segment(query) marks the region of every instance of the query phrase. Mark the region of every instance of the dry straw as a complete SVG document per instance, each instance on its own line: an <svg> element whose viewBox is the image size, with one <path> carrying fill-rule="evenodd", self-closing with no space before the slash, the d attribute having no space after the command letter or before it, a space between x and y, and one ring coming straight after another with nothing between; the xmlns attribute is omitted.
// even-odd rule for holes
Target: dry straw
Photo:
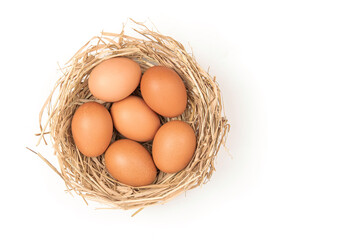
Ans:
<svg viewBox="0 0 347 240"><path fill-rule="evenodd" d="M63 74L56 84L40 112L40 132L38 144L45 139L46 134L50 135L60 168L60 172L45 158L39 155L64 181L69 192L73 191L82 197L85 201L92 200L105 204L110 208L133 209L164 203L183 192L206 183L211 177L214 170L214 160L229 131L229 125L223 113L220 90L215 79L199 66L194 57L186 51L182 44L170 37L149 29L146 25L133 21L135 38L124 34L124 27L120 34L104 32L88 41L68 62L63 70ZM197 148L193 158L188 166L183 170L175 174L167 174L159 171L157 178L153 184L145 187L131 187L118 182L109 175L105 168L103 155L99 157L86 157L79 152L74 143L71 132L71 119L77 107L86 102L97 101L109 109L111 104L95 99L90 92L87 85L89 75L92 69L101 62L106 59L120 56L129 58L139 63L143 71L154 65L163 65L174 69L182 78L187 89L188 97L188 106L185 112L177 118L190 124L195 131L197 139ZM143 145L150 151L152 142L148 142ZM162 124L172 119L161 117ZM120 138L119 134L114 133L113 141ZM43 122L43 116L48 116L47 121ZM140 95L139 88L133 94Z"/></svg>

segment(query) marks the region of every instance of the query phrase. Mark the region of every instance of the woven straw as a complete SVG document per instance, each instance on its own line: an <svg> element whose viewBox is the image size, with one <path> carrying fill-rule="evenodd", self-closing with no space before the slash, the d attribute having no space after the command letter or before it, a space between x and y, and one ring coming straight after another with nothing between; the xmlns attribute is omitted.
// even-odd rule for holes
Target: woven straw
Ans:
<svg viewBox="0 0 347 240"><path fill-rule="evenodd" d="M193 55L188 53L182 45L171 37L162 35L155 30L150 30L146 25L133 21L134 28L128 30L138 37L127 36L124 31L128 27L124 26L121 33L102 32L100 36L94 37L83 46L68 62L62 70L63 74L56 84L40 112L40 132L38 144L48 135L50 135L60 169L59 171L46 159L39 155L64 181L68 191L72 191L81 196L85 201L92 200L105 204L110 208L133 209L164 203L181 193L206 183L211 177L215 169L214 162L217 154L229 130L229 125L223 113L221 94L215 78L210 76L196 61ZM197 139L197 146L196 151L189 165L183 170L174 174L159 172L155 181L152 185L141 187L132 187L120 183L109 175L104 164L104 155L97 157L87 157L81 154L74 144L71 131L71 119L78 106L90 101L99 102L109 109L112 103L107 103L94 98L88 88L88 78L92 69L102 61L111 58L120 56L129 58L140 64L142 72L154 65L163 65L174 69L182 78L186 87L188 95L188 103L187 108L183 114L176 118L168 118L160 117L162 124L173 119L178 119L189 123L195 131ZM111 142L122 137L115 131ZM150 151L152 142L142 144ZM140 95L140 91L136 88L134 95ZM48 121L42 122L43 117L47 117Z"/></svg>

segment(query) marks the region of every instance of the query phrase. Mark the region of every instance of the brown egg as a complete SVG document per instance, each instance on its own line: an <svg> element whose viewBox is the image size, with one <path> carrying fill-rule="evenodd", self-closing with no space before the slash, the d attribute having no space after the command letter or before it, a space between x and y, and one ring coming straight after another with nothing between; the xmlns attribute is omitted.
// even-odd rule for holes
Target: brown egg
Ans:
<svg viewBox="0 0 347 240"><path fill-rule="evenodd" d="M186 167L192 158L194 154L196 146L196 137L194 131L190 126L190 125L182 121L175 120L166 123L160 127L155 136L153 141L152 152L154 162L158 169L164 172L169 173L175 173L180 171Z"/></svg>
<svg viewBox="0 0 347 240"><path fill-rule="evenodd" d="M161 66L155 66L148 69L142 76L140 85L142 96L146 103L151 108L160 115L167 117L175 117L183 113L186 107L187 103L187 95L184 83L178 74L173 70L167 67Z"/></svg>
<svg viewBox="0 0 347 240"><path fill-rule="evenodd" d="M106 168L110 174L112 176L120 182L128 185L136 187L148 185L152 183L155 179L157 174L157 170L150 154L141 144L131 140L127 139L121 139L111 144L107 150L105 154L105 164Z"/></svg>
<svg viewBox="0 0 347 240"><path fill-rule="evenodd" d="M139 84L141 75L141 70L139 64L132 60L127 58L121 57L117 57L106 60L102 62L93 69L89 77L88 84L90 92L97 98L107 102L111 102L118 101L125 98L131 94L135 90Z"/></svg>
<svg viewBox="0 0 347 240"><path fill-rule="evenodd" d="M153 139L155 134L160 126L160 121L158 115L149 108L144 101L144 100L139 97L135 96L130 96L122 100L112 104L111 110L111 114L115 128L117 129L117 131L127 138L137 141L143 142L148 141Z"/></svg>
<svg viewBox="0 0 347 240"><path fill-rule="evenodd" d="M95 157L100 155L104 153L110 143L113 132L113 128L112 119L110 114L106 108L102 105L98 103L94 102L89 102L80 106L76 111L72 119L71 128L74 141L76 145L80 152L87 156L91 157Z"/></svg>

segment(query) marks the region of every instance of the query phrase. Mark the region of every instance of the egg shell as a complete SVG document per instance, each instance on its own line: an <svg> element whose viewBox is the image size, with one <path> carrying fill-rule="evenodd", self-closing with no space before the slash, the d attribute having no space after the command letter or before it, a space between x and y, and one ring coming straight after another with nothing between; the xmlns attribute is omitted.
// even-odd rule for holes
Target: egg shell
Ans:
<svg viewBox="0 0 347 240"><path fill-rule="evenodd" d="M95 157L103 154L109 145L112 137L113 132L113 128L112 119L110 114L106 108L102 105L98 103L94 102L88 102L80 106L76 111L72 119L71 126L72 135L75 143L80 152L86 156Z"/></svg>
<svg viewBox="0 0 347 240"><path fill-rule="evenodd" d="M147 105L160 115L167 117L174 117L178 116L182 114L186 108L187 102L187 95L185 86L181 78L175 71L170 68L163 66L155 66L148 69L143 75L141 79L140 87L143 98Z"/></svg>
<svg viewBox="0 0 347 240"><path fill-rule="evenodd" d="M158 169L164 172L169 173L175 173L180 171L188 165L194 154L196 146L196 137L194 131L190 125L182 121L176 120L165 123L160 127L155 136L153 141L152 152L153 159Z"/></svg>
<svg viewBox="0 0 347 240"><path fill-rule="evenodd" d="M95 97L99 99L107 102L111 102L118 101L125 98L131 94L135 90L139 84L141 76L141 70L139 64L132 60L128 58L121 57L117 57L106 60L102 62L95 67L90 74L88 82L88 86L90 91Z"/></svg>
<svg viewBox="0 0 347 240"><path fill-rule="evenodd" d="M117 131L127 138L137 141L142 142L148 141L153 139L156 133L160 126L160 121L158 115L152 110L148 107L142 98L135 96L130 96L122 100L114 103L113 102L111 109L111 114L115 128L117 129Z"/></svg>
<svg viewBox="0 0 347 240"><path fill-rule="evenodd" d="M157 174L157 170L150 154L140 143L127 139L123 139L116 141L110 145L105 154L105 164L106 168L110 175L116 179L120 182L124 184L136 187L148 185L154 182Z"/></svg>

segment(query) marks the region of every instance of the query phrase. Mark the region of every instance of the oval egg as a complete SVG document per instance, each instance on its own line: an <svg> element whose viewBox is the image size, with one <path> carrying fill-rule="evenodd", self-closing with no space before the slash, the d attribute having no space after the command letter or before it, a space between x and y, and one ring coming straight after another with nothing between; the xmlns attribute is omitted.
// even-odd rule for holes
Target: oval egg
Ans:
<svg viewBox="0 0 347 240"><path fill-rule="evenodd" d="M116 141L110 145L105 154L105 164L106 168L112 177L116 179L121 183L136 187L148 185L154 182L157 174L157 170L150 154L142 145L134 141L127 139L123 139Z"/></svg>
<svg viewBox="0 0 347 240"><path fill-rule="evenodd" d="M141 76L141 70L139 64L132 60L128 58L121 57L117 57L106 60L97 65L92 71L89 77L88 86L90 91L95 97L99 99L107 102L111 102L118 101L125 98L131 94L135 90L139 84Z"/></svg>
<svg viewBox="0 0 347 240"><path fill-rule="evenodd" d="M113 132L113 128L112 119L110 114L106 108L102 105L98 103L94 102L88 102L80 106L76 111L72 119L71 125L72 135L75 143L80 152L86 156L93 157L99 156L104 153L110 143L112 136Z"/></svg>
<svg viewBox="0 0 347 240"><path fill-rule="evenodd" d="M148 69L143 75L141 79L140 87L143 98L147 105L160 115L167 117L174 117L178 116L183 113L186 108L187 102L187 95L184 83L178 74L173 70L167 67L161 66L155 66Z"/></svg>
<svg viewBox="0 0 347 240"><path fill-rule="evenodd" d="M142 142L148 141L153 139L155 134L160 126L160 121L158 115L149 108L144 101L144 100L139 97L135 96L130 96L122 100L113 103L111 109L111 114L115 128L117 129L117 131L127 138L137 141Z"/></svg>
<svg viewBox="0 0 347 240"><path fill-rule="evenodd" d="M175 173L180 171L188 165L194 154L196 146L196 137L194 131L189 124L182 121L175 120L166 123L160 127L155 136L153 141L152 152L153 159L158 169L164 172L169 173Z"/></svg>

